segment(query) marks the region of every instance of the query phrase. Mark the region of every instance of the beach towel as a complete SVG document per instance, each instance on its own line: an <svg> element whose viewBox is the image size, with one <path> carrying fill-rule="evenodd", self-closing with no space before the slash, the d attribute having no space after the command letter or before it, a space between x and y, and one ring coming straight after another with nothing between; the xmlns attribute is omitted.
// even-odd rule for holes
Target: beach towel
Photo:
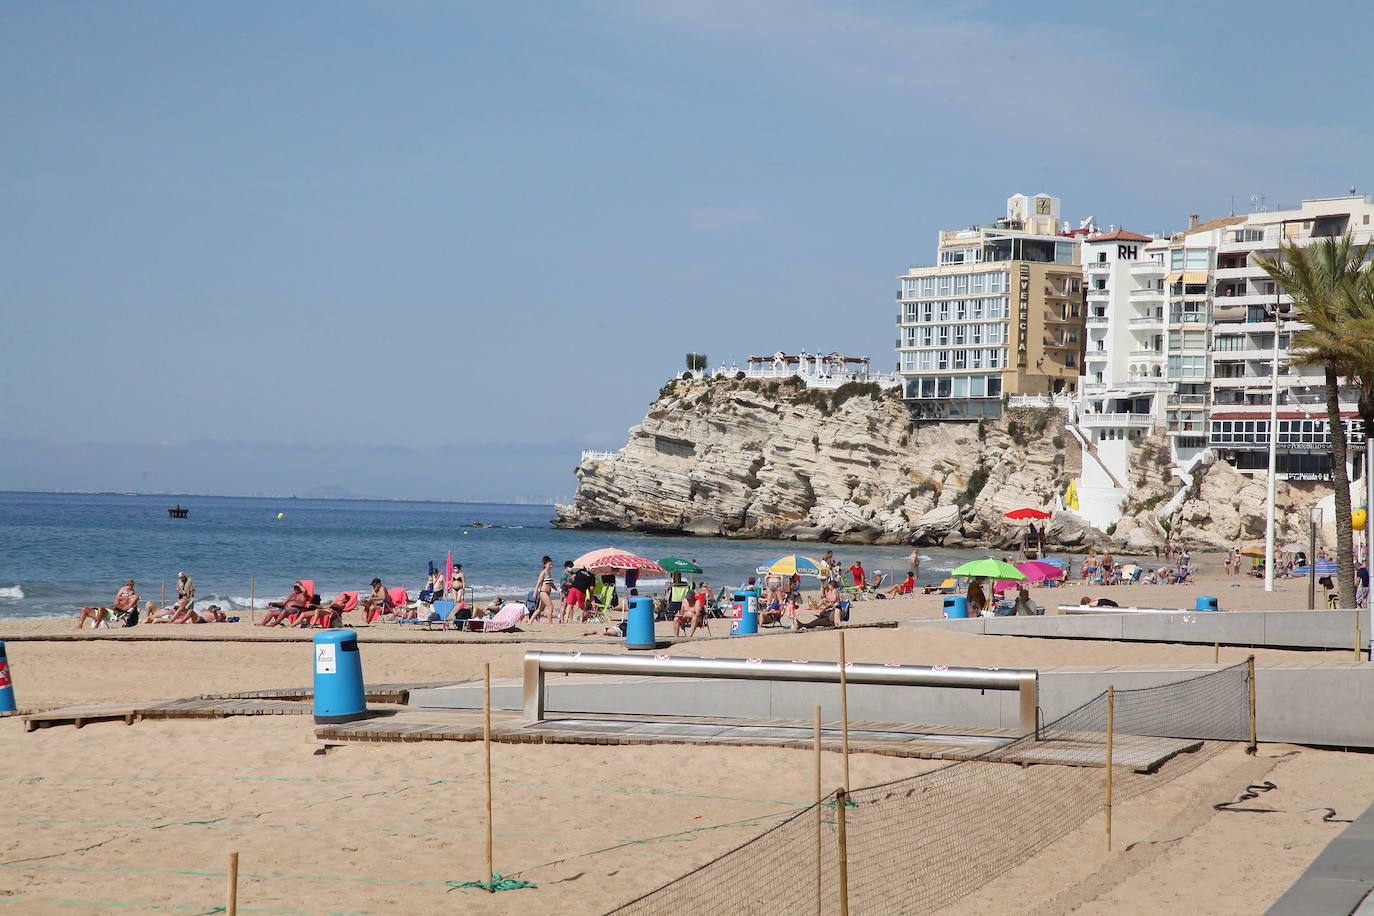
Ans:
<svg viewBox="0 0 1374 916"><path fill-rule="evenodd" d="M512 629L526 617L526 608L524 604L513 602L504 604L499 612L490 619L483 621L475 621L471 624L475 630L477 624L481 624L480 632L498 632Z"/></svg>

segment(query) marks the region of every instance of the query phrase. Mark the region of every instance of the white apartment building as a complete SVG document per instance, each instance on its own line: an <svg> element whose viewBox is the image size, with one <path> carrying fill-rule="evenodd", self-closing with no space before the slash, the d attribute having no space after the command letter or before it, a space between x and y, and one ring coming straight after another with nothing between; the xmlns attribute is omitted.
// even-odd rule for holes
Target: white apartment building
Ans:
<svg viewBox="0 0 1374 916"><path fill-rule="evenodd" d="M1275 326L1274 303L1289 303L1258 264L1257 255L1277 256L1281 240L1307 244L1351 230L1358 245L1374 239L1374 205L1367 196L1306 200L1298 208L1222 218L1203 223L1191 216L1189 229L1166 238L1152 239L1122 231L1090 237L1083 242L1083 268L1087 302L1086 341L1077 434L1083 446L1083 473L1077 485L1082 514L1101 529L1117 521L1127 491L1130 455L1136 441L1155 427L1169 432L1174 467L1185 467L1208 447L1243 472L1267 473L1273 357L1276 330L1279 344L1277 476L1322 479L1329 475L1330 441L1324 406L1324 375L1319 368L1286 368L1292 334L1303 326L1289 319ZM1352 389L1342 391L1343 414L1354 466L1364 439Z"/></svg>
<svg viewBox="0 0 1374 916"><path fill-rule="evenodd" d="M1359 245L1374 239L1374 205L1368 195L1304 200L1298 208L1254 213L1224 231L1218 248L1212 331L1213 394L1207 433L1209 445L1241 471L1267 472L1274 336L1277 332L1279 349L1277 471L1281 478L1326 478L1330 473L1330 439L1325 409L1324 374L1320 368L1286 367L1292 334L1303 326L1293 321L1274 322L1274 303L1290 303L1257 263L1258 255L1278 256L1281 241L1306 245L1350 231ZM1354 459L1363 442L1363 427L1356 419L1354 390L1342 391L1342 413Z"/></svg>

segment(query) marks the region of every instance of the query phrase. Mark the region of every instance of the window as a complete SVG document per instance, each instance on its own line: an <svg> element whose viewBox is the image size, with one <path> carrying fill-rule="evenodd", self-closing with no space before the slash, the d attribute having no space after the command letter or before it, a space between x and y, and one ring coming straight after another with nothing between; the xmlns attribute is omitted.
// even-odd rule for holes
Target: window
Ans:
<svg viewBox="0 0 1374 916"><path fill-rule="evenodd" d="M937 325L936 346L948 346L950 334L950 325Z"/></svg>
<svg viewBox="0 0 1374 916"><path fill-rule="evenodd" d="M951 287L951 277L947 275L938 277L937 288L938 295L943 296L949 296Z"/></svg>
<svg viewBox="0 0 1374 916"><path fill-rule="evenodd" d="M1097 253L1097 263L1105 263L1107 260L1107 255L1105 251Z"/></svg>
<svg viewBox="0 0 1374 916"><path fill-rule="evenodd" d="M932 378L926 378L921 380L921 397L926 398L933 398L935 394L935 380Z"/></svg>
<svg viewBox="0 0 1374 916"><path fill-rule="evenodd" d="M957 376L952 379L952 397L967 397L969 390L969 380L967 376Z"/></svg>
<svg viewBox="0 0 1374 916"><path fill-rule="evenodd" d="M1072 292L1077 293L1081 291L1081 281L1078 279L1073 279L1071 282L1071 288Z"/></svg>
<svg viewBox="0 0 1374 916"><path fill-rule="evenodd" d="M985 325L981 324L972 324L968 326L968 344L977 345L983 343Z"/></svg>
<svg viewBox="0 0 1374 916"><path fill-rule="evenodd" d="M985 351L981 349L974 349L969 351L969 368L976 369L985 368Z"/></svg>
<svg viewBox="0 0 1374 916"><path fill-rule="evenodd" d="M921 303L921 321L928 323L934 321L934 302L928 302Z"/></svg>
<svg viewBox="0 0 1374 916"><path fill-rule="evenodd" d="M918 359L917 363L919 371L929 372L933 370L934 366L934 350L924 350L917 353Z"/></svg>
<svg viewBox="0 0 1374 916"><path fill-rule="evenodd" d="M987 396L995 398L1000 397L1002 393L1002 380L1000 376L989 376L987 379Z"/></svg>
<svg viewBox="0 0 1374 916"><path fill-rule="evenodd" d="M1070 305L1070 317L1074 318L1079 317L1080 312L1080 308L1079 304L1075 303Z"/></svg>
<svg viewBox="0 0 1374 916"><path fill-rule="evenodd" d="M936 379L936 387L937 397L946 398L950 397L951 393L951 378L947 377L941 377Z"/></svg>
<svg viewBox="0 0 1374 916"><path fill-rule="evenodd" d="M936 282L934 277L925 277L921 279L921 295L924 297L931 297L935 295Z"/></svg>
<svg viewBox="0 0 1374 916"><path fill-rule="evenodd" d="M1067 342L1070 344L1076 344L1078 340L1077 330L1070 329L1067 333Z"/></svg>
<svg viewBox="0 0 1374 916"><path fill-rule="evenodd" d="M917 329L910 327L903 327L901 335L902 347L912 347L916 346L917 340Z"/></svg>
<svg viewBox="0 0 1374 916"><path fill-rule="evenodd" d="M1184 257L1183 249L1174 249L1170 251L1170 269L1176 271L1183 269Z"/></svg>
<svg viewBox="0 0 1374 916"><path fill-rule="evenodd" d="M957 346L963 346L965 342L966 331L967 325L960 324L954 326L954 344Z"/></svg>
<svg viewBox="0 0 1374 916"><path fill-rule="evenodd" d="M970 281L970 292L973 294L981 294L984 290L986 282L986 275L982 273L972 274Z"/></svg>
<svg viewBox="0 0 1374 916"><path fill-rule="evenodd" d="M957 369L964 369L968 368L967 359L967 351L963 349L952 350L952 368Z"/></svg>
<svg viewBox="0 0 1374 916"><path fill-rule="evenodd" d="M953 277L954 285L954 295L968 295L969 276L966 274L960 274Z"/></svg>
<svg viewBox="0 0 1374 916"><path fill-rule="evenodd" d="M933 345L933 334L934 330L933 326L928 325L919 328L919 346L928 347Z"/></svg>
<svg viewBox="0 0 1374 916"><path fill-rule="evenodd" d="M986 397L987 380L986 376L977 375L969 377L969 396L974 397Z"/></svg>
<svg viewBox="0 0 1374 916"><path fill-rule="evenodd" d="M1009 289L1008 280L1008 273L1004 271L999 271L988 275L988 293L995 293L1005 292Z"/></svg>
<svg viewBox="0 0 1374 916"><path fill-rule="evenodd" d="M1186 248L1184 268L1187 270L1207 270L1209 263L1209 250L1204 248L1200 249Z"/></svg>
<svg viewBox="0 0 1374 916"><path fill-rule="evenodd" d="M1065 355L1064 365L1069 368L1072 368L1076 366L1076 354L1071 352Z"/></svg>
<svg viewBox="0 0 1374 916"><path fill-rule="evenodd" d="M954 319L960 321L968 319L968 300L964 299L959 299L955 301Z"/></svg>
<svg viewBox="0 0 1374 916"><path fill-rule="evenodd" d="M940 300L937 304L937 319L942 322L949 320L950 312L950 300Z"/></svg>
<svg viewBox="0 0 1374 916"><path fill-rule="evenodd" d="M949 368L949 350L937 350L936 368L940 370L945 370Z"/></svg>
<svg viewBox="0 0 1374 916"><path fill-rule="evenodd" d="M970 306L969 317L976 320L984 317L986 300L979 298L970 300Z"/></svg>

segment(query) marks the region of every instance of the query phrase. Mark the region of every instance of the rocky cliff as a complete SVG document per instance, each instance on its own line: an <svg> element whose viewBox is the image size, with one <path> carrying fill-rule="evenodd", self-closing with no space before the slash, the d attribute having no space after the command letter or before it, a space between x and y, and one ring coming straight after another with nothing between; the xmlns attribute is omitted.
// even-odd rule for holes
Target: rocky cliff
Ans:
<svg viewBox="0 0 1374 916"><path fill-rule="evenodd" d="M558 506L560 527L870 543L1011 546L1023 529L1002 517L1011 508L1050 506L1080 472L1081 451L1058 410L1012 409L1000 420L965 423L919 420L894 391L882 392L875 386L849 385L837 390L807 389L797 382L716 380L670 382L614 458L588 458L576 470L580 481L573 506ZM1161 544L1166 533L1194 547L1224 548L1263 540L1265 523L1265 483L1219 462L1198 469L1191 480L1180 480L1172 469L1168 438L1158 433L1135 445L1123 518L1108 532L1094 531L1075 512L1058 511L1047 532L1051 545L1063 547L1107 546L1140 554ZM1306 510L1330 490L1323 482L1278 483L1278 543L1306 539Z"/></svg>
<svg viewBox="0 0 1374 916"><path fill-rule="evenodd" d="M875 386L849 385L837 390L807 389L797 383L717 380L669 383L614 459L587 459L576 471L580 481L573 506L559 506L559 526L865 543L1010 543L1021 529L1002 518L1011 508L1048 506L1079 472L1079 448L1063 429L1063 415L1053 410L1013 410L1002 420L973 423L918 421L896 392L882 392ZM1093 536L1073 513L1062 513L1051 533L1060 544L1078 544Z"/></svg>

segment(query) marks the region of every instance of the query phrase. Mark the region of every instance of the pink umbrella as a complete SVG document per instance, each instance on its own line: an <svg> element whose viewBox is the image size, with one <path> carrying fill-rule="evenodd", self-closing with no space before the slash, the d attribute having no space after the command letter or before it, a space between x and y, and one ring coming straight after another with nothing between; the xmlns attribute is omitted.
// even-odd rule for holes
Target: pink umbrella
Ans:
<svg viewBox="0 0 1374 916"><path fill-rule="evenodd" d="M1058 579L1064 577L1066 571L1052 564L1039 561L1026 561L1015 565L1017 569L1026 574L1028 581L1036 582L1051 579ZM1010 581L996 582L995 590L1000 591L1018 584Z"/></svg>
<svg viewBox="0 0 1374 916"><path fill-rule="evenodd" d="M452 587L453 575L453 562L451 549L448 552L445 570L445 588L446 590Z"/></svg>

